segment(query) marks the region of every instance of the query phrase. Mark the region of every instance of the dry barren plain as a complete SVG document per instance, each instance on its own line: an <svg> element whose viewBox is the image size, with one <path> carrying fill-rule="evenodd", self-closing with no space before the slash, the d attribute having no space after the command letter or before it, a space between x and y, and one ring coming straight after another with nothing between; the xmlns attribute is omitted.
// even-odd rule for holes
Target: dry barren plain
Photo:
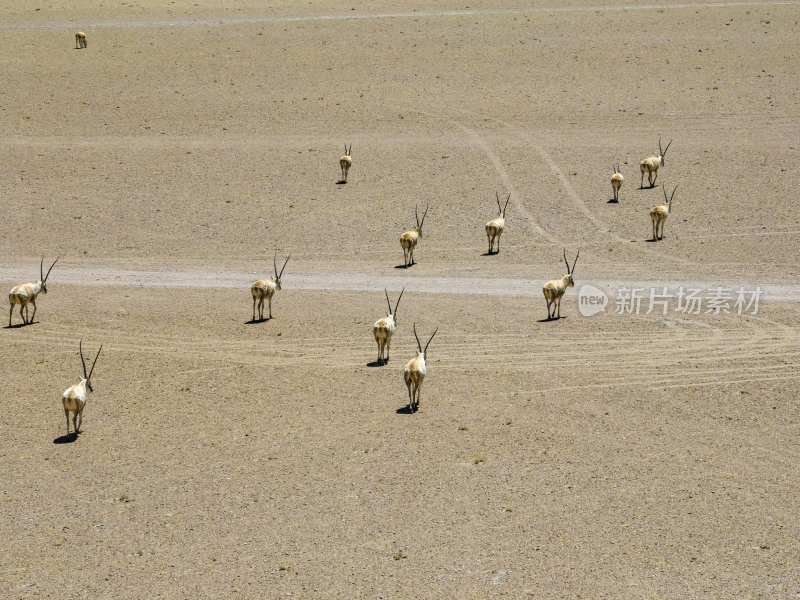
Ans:
<svg viewBox="0 0 800 600"><path fill-rule="evenodd" d="M0 586L3 598L303 598L780 599L800 597L799 354L800 3L792 1L614 3L501 0L331 2L56 2L24 0L0 6L0 139L2 208L0 282L7 287L38 278L38 262L59 256L33 324L0 329L4 432L0 440ZM718 314L654 310L617 314L624 287L763 290L757 309ZM79 437L67 437L60 393L80 378L79 341L90 355L103 343ZM413 323L423 337L440 328L430 347L419 413L409 414L401 367L414 353ZM251 323L250 282L271 275L273 255L292 255L273 303L274 320ZM384 286L394 298L405 287L388 366L377 366L371 324L385 314ZM547 321L541 285L563 274L563 249L581 254L558 321ZM416 204L431 205L413 267L403 270L399 234L412 226ZM512 195L500 254L488 255L484 224L496 215L495 192ZM659 137L673 141L654 188L639 189L639 161L657 149ZM662 242L652 242L648 210L663 199L660 183L678 188ZM581 316L577 293L586 283L610 294L606 312ZM337 184L343 143L353 143L353 164L347 185ZM614 161L625 177L619 204L609 203ZM86 31L88 48L74 49L74 31Z"/></svg>

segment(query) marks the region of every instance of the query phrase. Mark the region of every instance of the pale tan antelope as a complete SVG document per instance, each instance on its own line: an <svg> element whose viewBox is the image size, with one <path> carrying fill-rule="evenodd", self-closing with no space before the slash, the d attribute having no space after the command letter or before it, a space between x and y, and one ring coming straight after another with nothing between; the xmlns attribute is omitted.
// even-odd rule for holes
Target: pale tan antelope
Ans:
<svg viewBox="0 0 800 600"><path fill-rule="evenodd" d="M9 328L11 325L11 321L14 305L19 305L19 312L23 320L23 324L32 324L35 317L36 309L36 298L40 293L47 294L46 281L49 274L59 257L58 256L45 275L43 271L43 257L40 266L40 280L34 283L26 283L18 285L11 289L9 296L10 307L9 322ZM25 317L29 312L28 303L33 304L33 313L29 320Z"/></svg>
<svg viewBox="0 0 800 600"><path fill-rule="evenodd" d="M420 388L426 375L426 357L427 349L431 341L438 331L438 327L432 334L423 350L416 332L414 323L414 334L417 342L418 348L417 356L408 362L404 368L404 380L407 386L409 395L409 411L412 413L418 410L420 397Z"/></svg>
<svg viewBox="0 0 800 600"><path fill-rule="evenodd" d="M613 165L614 172L611 178L611 183L613 191L614 199L614 203L619 201L618 197L619 191L624 180L623 176L619 170L619 165Z"/></svg>
<svg viewBox="0 0 800 600"><path fill-rule="evenodd" d="M393 310L388 295L388 291L385 289L388 311L387 316L375 322L372 329L376 341L378 346L379 354L377 361L379 365L388 363L391 339L396 329L397 324L396 317L396 311L405 288L403 288Z"/></svg>
<svg viewBox="0 0 800 600"><path fill-rule="evenodd" d="M87 48L87 42L85 33L81 31L75 32L76 49Z"/></svg>
<svg viewBox="0 0 800 600"><path fill-rule="evenodd" d="M671 211L672 202L677 186L677 184L669 198L667 197L664 185L662 183L662 190L664 194L665 202L663 205L657 205L650 210L653 232L653 240L658 240L663 239L664 233L664 225L667 218ZM660 236L658 235L660 226Z"/></svg>
<svg viewBox="0 0 800 600"><path fill-rule="evenodd" d="M413 253L420 237L422 237L422 228L429 206L427 205L421 222L419 219L418 214L418 208L415 204L415 218L417 225L414 229L407 231L401 235L400 241L404 254L404 263L406 267L415 264Z"/></svg>
<svg viewBox="0 0 800 600"><path fill-rule="evenodd" d="M571 269L566 257L566 252L564 248L564 260L568 273L561 278L547 282L543 288L543 293L546 300L548 313L548 320L555 318L560 319L560 306L561 300L565 292L567 287L574 287L574 283L573 278L575 265L577 262L580 250L579 249Z"/></svg>
<svg viewBox="0 0 800 600"><path fill-rule="evenodd" d="M67 437L70 433L70 413L73 413L73 419L74 433L76 437L79 432L82 421L82 415L87 399L87 391L92 392L93 390L90 381L97 359L103 346L101 345L90 370L87 375L86 364L82 352L82 339L79 343L79 350L83 368L83 377L79 383L68 388L62 395L62 400L67 423Z"/></svg>
<svg viewBox="0 0 800 600"><path fill-rule="evenodd" d="M251 287L251 292L253 299L253 316L252 321L256 322L256 304L258 302L259 320L264 321L263 309L264 299L268 300L269 310L269 319L272 319L271 306L271 300L274 294L277 290L281 290L281 277L290 256L288 256L279 274L278 273L275 254L273 261L275 275L270 279L259 280L254 282Z"/></svg>
<svg viewBox="0 0 800 600"><path fill-rule="evenodd" d="M643 188L643 180L645 173L647 173L650 186L653 189L657 177L657 173L660 166L664 166L664 157L668 149L672 142L672 140L668 143L667 147L662 150L661 145L661 138L659 138L659 152L658 156L651 156L641 161L640 166L641 175L640 188Z"/></svg>
<svg viewBox="0 0 800 600"><path fill-rule="evenodd" d="M499 213L498 217L486 223L485 228L488 239L489 247L488 254L492 254L495 241L496 239L497 249L496 253L499 253L500 238L504 230L505 216L506 210L511 194L509 194L504 207L501 207L498 193L496 191L496 199Z"/></svg>
<svg viewBox="0 0 800 600"><path fill-rule="evenodd" d="M342 173L342 182L346 183L349 170L352 164L351 153L352 143L349 148L345 144L345 153L340 159L340 165Z"/></svg>

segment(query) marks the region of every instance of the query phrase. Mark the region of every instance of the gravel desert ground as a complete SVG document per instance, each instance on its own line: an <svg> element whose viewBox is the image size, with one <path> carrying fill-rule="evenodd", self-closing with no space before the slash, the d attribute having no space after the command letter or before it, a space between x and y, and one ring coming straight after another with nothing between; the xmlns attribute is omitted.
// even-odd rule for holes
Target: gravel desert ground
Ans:
<svg viewBox="0 0 800 600"><path fill-rule="evenodd" d="M39 260L59 257L32 324L0 330L6 431L1 440L0 584L5 598L392 598L779 599L800 597L799 392L800 295L798 177L800 173L800 1L646 3L478 1L258 2L25 2L0 6L2 210L0 280L8 288L38 278ZM91 355L103 343L79 436L67 436L60 395L81 376L78 340ZM419 412L409 415L401 367L415 355L413 323L425 339L435 330ZM271 275L273 256L291 257L273 302L273 320L252 323L250 283ZM384 287L394 297L405 287L388 366L378 366L371 325L385 314ZM563 249L581 254L558 320L547 321L542 285L564 274ZM412 268L403 268L399 235L414 225L414 206L431 206ZM495 192L511 195L500 254L488 255L484 224L496 216ZM680 310L676 296L653 310L649 291L700 289L707 302L699 312ZM664 200L660 184L677 191L663 241L651 241L650 208ZM639 189L639 162L659 147L673 140L654 188ZM707 296L716 289L743 290L751 301L760 287L759 304L713 311ZM582 316L577 295L586 283L609 296L605 312ZM337 183L343 143L353 143L353 164L346 186ZM610 202L612 163L625 175L619 203ZM641 311L623 301L631 289L644 290ZM75 50L76 30L85 31L89 47Z"/></svg>

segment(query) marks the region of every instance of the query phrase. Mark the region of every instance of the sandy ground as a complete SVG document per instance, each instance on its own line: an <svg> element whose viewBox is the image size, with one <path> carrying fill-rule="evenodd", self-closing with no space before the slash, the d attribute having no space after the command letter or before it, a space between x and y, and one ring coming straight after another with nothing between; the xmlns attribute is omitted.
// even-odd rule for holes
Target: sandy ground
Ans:
<svg viewBox="0 0 800 600"><path fill-rule="evenodd" d="M104 3L8 3L0 8L0 151L3 160L0 280L6 287L37 278L39 258L60 256L32 326L3 328L1 368L7 425L1 444L0 585L7 598L800 598L798 349L800 312L798 281L800 90L798 2L573 4L368 2L350 5L323 1L306 3ZM630 285L764 288L757 314L615 314L619 287ZM79 338L90 354L104 343L78 439L68 437L59 395L80 377ZM401 367L414 353L413 322L425 338L436 328L419 414L408 415ZM291 255L270 321L251 323L250 281L270 275L273 254ZM382 288L405 288L389 364L378 368L370 327L386 311ZM582 251L560 320L547 322L541 285L564 272L561 252ZM500 255L487 256L483 223L496 216L495 191L512 194ZM413 268L403 270L399 234L412 226L416 204L430 207ZM648 210L663 199L660 183L678 188L664 241L652 242ZM673 138L655 189L639 189L638 162L658 148ZM578 312L577 289L589 282L612 295L607 312L588 318ZM349 183L337 186L342 143L354 145ZM625 176L619 204L608 203L613 162ZM74 50L76 29L87 32L88 49Z"/></svg>

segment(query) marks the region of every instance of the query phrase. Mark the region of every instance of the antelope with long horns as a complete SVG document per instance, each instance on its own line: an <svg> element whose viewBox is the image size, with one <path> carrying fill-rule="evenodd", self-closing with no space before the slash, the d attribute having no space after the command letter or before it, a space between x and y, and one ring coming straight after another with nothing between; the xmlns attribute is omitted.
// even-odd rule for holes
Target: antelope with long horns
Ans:
<svg viewBox="0 0 800 600"><path fill-rule="evenodd" d="M653 240L658 240L663 239L664 233L664 225L667 218L671 211L673 197L677 188L677 184L669 198L667 198L664 184L662 184L662 189L665 199L665 203L654 207L650 210L650 214L653 231ZM658 235L660 230L660 236Z"/></svg>
<svg viewBox="0 0 800 600"><path fill-rule="evenodd" d="M388 292L385 288L386 297L388 308L387 316L375 322L372 329L376 341L378 346L379 353L377 361L379 365L388 363L391 339L396 329L397 324L396 317L397 308L404 292L403 288L393 310L388 296Z"/></svg>
<svg viewBox="0 0 800 600"><path fill-rule="evenodd" d="M342 182L345 183L347 182L347 177L349 169L352 164L351 153L352 143L349 148L345 143L345 153L340 159L340 165L342 173Z"/></svg>
<svg viewBox="0 0 800 600"><path fill-rule="evenodd" d="M496 199L499 213L498 217L486 223L485 228L488 239L489 247L488 254L492 254L495 241L496 239L497 247L496 253L499 253L500 238L504 230L505 216L506 210L511 194L508 195L505 205L501 208L499 197L499 193L496 192Z"/></svg>
<svg viewBox="0 0 800 600"><path fill-rule="evenodd" d="M256 305L258 302L259 320L264 321L263 309L264 299L268 300L269 310L269 319L272 319L271 306L271 301L274 294L277 290L281 290L281 277L290 256L288 256L280 272L277 271L276 254L273 260L275 276L270 279L266 279L255 281L251 287L251 292L253 299L253 316L252 321L256 321Z"/></svg>
<svg viewBox="0 0 800 600"><path fill-rule="evenodd" d="M619 164L613 165L614 172L611 178L611 183L613 191L614 203L619 201L618 197L619 191L624 180L624 178L619 169Z"/></svg>
<svg viewBox="0 0 800 600"><path fill-rule="evenodd" d="M408 389L409 397L409 411L412 413L418 410L420 397L420 388L426 375L426 363L427 349L431 341L438 331L438 327L432 334L423 350L416 332L414 323L414 334L417 342L418 348L417 356L408 362L404 368L403 376Z"/></svg>
<svg viewBox="0 0 800 600"><path fill-rule="evenodd" d="M70 413L73 413L73 419L74 433L76 437L79 432L82 421L82 415L87 399L87 390L92 393L93 389L90 381L98 357L103 346L101 345L95 358L91 368L87 375L86 364L82 351L82 339L79 343L79 351L83 368L83 377L79 383L72 386L62 393L62 400L67 423L67 437L70 433Z"/></svg>
<svg viewBox="0 0 800 600"><path fill-rule="evenodd" d="M659 152L658 156L651 156L641 161L640 166L641 175L640 188L643 188L643 179L646 172L647 174L650 187L653 188L656 180L659 167L664 166L664 157L668 149L672 142L672 140L668 143L667 147L662 150L661 143L661 138L659 138Z"/></svg>
<svg viewBox="0 0 800 600"><path fill-rule="evenodd" d="M87 48L87 42L85 33L81 31L75 32L76 49Z"/></svg>
<svg viewBox="0 0 800 600"><path fill-rule="evenodd" d="M418 206L415 205L415 218L417 225L414 229L407 231L400 236L400 241L404 254L404 262L405 268L415 264L413 253L420 237L422 237L422 228L429 206L427 205L421 222L418 216Z"/></svg>
<svg viewBox="0 0 800 600"><path fill-rule="evenodd" d="M9 328L11 325L11 321L14 305L19 305L19 312L23 320L23 324L32 324L35 317L36 309L36 298L40 293L47 294L46 282L50 272L58 260L58 256L54 262L48 270L46 275L43 271L43 257L40 266L40 280L34 283L23 283L12 288L9 294L10 309L9 318ZM25 317L29 312L28 303L33 304L34 311L29 320Z"/></svg>
<svg viewBox="0 0 800 600"><path fill-rule="evenodd" d="M543 288L543 293L546 300L548 313L548 320L555 318L560 319L560 304L567 287L574 287L574 283L573 278L575 265L578 259L580 250L579 249L571 269L566 257L566 252L564 248L564 260L568 273L561 278L547 282Z"/></svg>

